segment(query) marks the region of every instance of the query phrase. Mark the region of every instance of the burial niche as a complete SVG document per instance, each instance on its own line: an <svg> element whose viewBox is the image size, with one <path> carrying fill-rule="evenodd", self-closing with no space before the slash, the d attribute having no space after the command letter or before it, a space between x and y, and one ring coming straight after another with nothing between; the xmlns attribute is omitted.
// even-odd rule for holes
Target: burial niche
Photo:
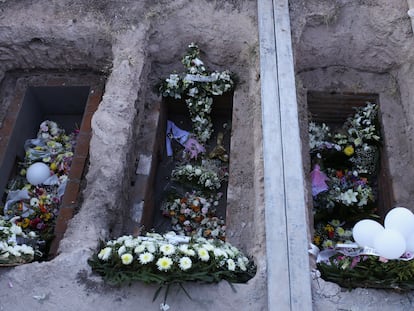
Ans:
<svg viewBox="0 0 414 311"><path fill-rule="evenodd" d="M144 230L154 229L158 232L174 231L179 234L225 239L225 228L228 170L229 165L232 109L232 91L234 84L232 76L229 71L217 72L208 72L199 57L200 50L192 43L181 61L188 71L182 74L172 74L160 83L158 88L164 99L161 106L157 143L155 149L149 181L149 188L143 201L142 223Z"/></svg>
<svg viewBox="0 0 414 311"><path fill-rule="evenodd" d="M351 163L357 164L356 161L363 162L369 161L376 167L371 170L375 171L369 178L373 188L373 213L384 216L394 201L389 175L387 154L382 146L384 145L384 139L382 133L381 114L378 94L368 93L334 93L314 91L310 91L307 95L308 105L308 110L310 114L310 120L315 124L325 124L330 130L331 134L338 133L335 135L362 136L353 128L356 126L348 125L346 131L349 133L345 133L343 127L345 123L353 122L354 124L360 120L350 120L355 114L358 109L362 109L370 103L375 105L376 109L372 113L376 114L372 120L372 124L366 123L359 126L362 131L368 133L372 127L376 127L377 133L381 138L377 141L368 137L365 140L373 143L378 150L377 156L366 146L365 151L355 145L352 137L348 142L355 152L348 157L343 151L339 152L343 158L335 160L338 163L347 156ZM358 165L351 165L345 169L357 168ZM314 161L317 154L311 152L311 156ZM334 152L332 152L332 159L339 155ZM364 170L363 163L359 163L359 168ZM344 137L343 142L348 138Z"/></svg>
<svg viewBox="0 0 414 311"><path fill-rule="evenodd" d="M0 190L3 194L2 221L17 228L19 235L13 236L12 247L23 245L33 248L34 254L23 260L17 255L9 259L10 263L21 263L36 259L43 260L51 258L56 255L59 243L69 222L79 205L78 198L84 169L87 161L91 134L91 118L98 106L103 92L103 81L99 76L87 73L65 74L49 74L38 74L15 77L14 73L10 79L15 81L14 94L10 100L0 133L2 140L0 151L0 167L1 177Z"/></svg>

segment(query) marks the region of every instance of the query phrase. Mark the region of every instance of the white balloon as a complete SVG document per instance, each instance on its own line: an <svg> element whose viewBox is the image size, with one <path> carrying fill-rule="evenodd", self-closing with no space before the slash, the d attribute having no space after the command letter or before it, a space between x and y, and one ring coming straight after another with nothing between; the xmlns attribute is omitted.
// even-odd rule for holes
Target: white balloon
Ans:
<svg viewBox="0 0 414 311"><path fill-rule="evenodd" d="M377 235L374 241L374 247L377 253L381 256L388 259L396 259L403 255L406 250L406 243L404 238L402 234L395 230L389 229L385 229Z"/></svg>
<svg viewBox="0 0 414 311"><path fill-rule="evenodd" d="M352 230L354 239L358 245L362 247L366 246L370 247L374 247L374 240L377 235L384 230L384 227L379 223L373 220L368 219L364 219L356 223Z"/></svg>
<svg viewBox="0 0 414 311"><path fill-rule="evenodd" d="M50 177L50 171L49 167L45 164L41 162L37 162L29 166L26 173L26 178L30 184L35 185L35 186L41 184L49 177Z"/></svg>
<svg viewBox="0 0 414 311"><path fill-rule="evenodd" d="M412 231L409 235L405 237L406 245L406 251L412 253L414 252L414 231Z"/></svg>
<svg viewBox="0 0 414 311"><path fill-rule="evenodd" d="M408 237L411 232L414 231L414 215L411 211L406 208L402 207L395 207L388 212L385 218L384 223L385 228L395 230L401 233L404 237Z"/></svg>

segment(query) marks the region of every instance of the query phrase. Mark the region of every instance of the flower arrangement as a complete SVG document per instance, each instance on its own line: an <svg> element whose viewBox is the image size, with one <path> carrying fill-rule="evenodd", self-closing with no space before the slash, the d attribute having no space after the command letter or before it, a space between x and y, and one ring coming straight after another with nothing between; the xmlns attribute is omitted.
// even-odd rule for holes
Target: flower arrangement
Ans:
<svg viewBox="0 0 414 311"><path fill-rule="evenodd" d="M357 108L355 114L347 119L343 126L334 132L325 124L310 123L309 132L311 157L314 167L311 173L315 227L313 242L321 250L317 257L317 267L324 280L335 282L346 288L365 287L384 288L402 290L414 290L414 257L410 251L414 246L409 244L410 238L393 233L391 229L400 230L414 230L414 214L403 208L395 208L395 219L387 221L388 213L385 219L385 228L374 220L365 218L379 218L375 208L381 137L378 122L378 106L368 102L364 107ZM334 217L339 219L330 220Z"/></svg>
<svg viewBox="0 0 414 311"><path fill-rule="evenodd" d="M209 283L214 283L224 280L234 283L246 283L255 273L256 268L253 262L243 255L241 251L229 244L218 239L210 240L200 237L185 237L177 235L173 232L162 235L148 232L145 236L134 237L130 236L123 236L117 239L106 242L89 262L93 270L103 276L106 281L112 284L122 284L137 280L147 283L154 283L167 287L172 284L180 284L190 281Z"/></svg>
<svg viewBox="0 0 414 311"><path fill-rule="evenodd" d="M195 187L200 188L206 190L215 190L220 189L223 178L220 177L218 172L219 168L215 168L207 167L204 165L197 165L187 164L185 165L177 166L171 173L172 178L185 184L189 184Z"/></svg>
<svg viewBox="0 0 414 311"><path fill-rule="evenodd" d="M73 152L77 135L77 131L67 136L64 130L59 127L56 122L46 120L40 124L38 133L36 138L27 140L25 144L25 160L19 163L20 171L20 175L15 176L8 184L6 191L7 197L3 212L5 219L13 219L15 224L21 228L25 234L32 232L36 232L36 236L31 238L36 241L34 244L46 246L53 237L54 224L59 211L60 200L64 192L73 156ZM37 162L41 162L49 166L50 176L45 184L33 185L28 182L26 178L26 173L29 166Z"/></svg>
<svg viewBox="0 0 414 311"><path fill-rule="evenodd" d="M187 192L184 196L177 198L177 194L164 203L161 209L164 216L171 217L172 229L179 234L192 236L196 235L208 238L219 238L224 240L225 236L225 225L223 220L215 216L216 208L219 204L219 200L223 194L205 196L201 193L193 192Z"/></svg>
<svg viewBox="0 0 414 311"><path fill-rule="evenodd" d="M200 60L200 48L192 42L188 47L187 53L182 57L182 63L188 72L181 75L174 73L167 78L162 80L158 88L159 93L164 97L171 97L175 99L180 99L184 98L190 114L191 120L193 124L193 129L197 139L203 143L208 141L213 131L213 127L210 115L213 101L213 96L219 96L230 91L234 88L235 83L231 73L227 70L222 72L208 72L202 60Z"/></svg>
<svg viewBox="0 0 414 311"><path fill-rule="evenodd" d="M21 227L15 223L17 217L10 219L6 219L2 216L0 216L0 265L16 265L26 263L33 261L35 254L35 250L33 247L26 244L18 244L18 239L32 239L36 238L36 232L31 231L27 234L23 231Z"/></svg>
<svg viewBox="0 0 414 311"><path fill-rule="evenodd" d="M375 214L376 191L375 187L379 162L380 131L377 119L378 113L378 108L375 104L367 103L366 106L357 108L355 114L347 119L343 126L332 133L329 127L325 124L310 123L309 130L310 152L314 169L311 174L313 191L314 212L316 221L328 222L330 218L339 216L341 221L349 222L356 221L362 217Z"/></svg>
<svg viewBox="0 0 414 311"><path fill-rule="evenodd" d="M348 229L343 228L344 223L342 223L338 220L332 220L326 224L318 223L315 229L313 240L313 243L317 246L323 249L331 248L335 248L336 244L341 243L348 243L352 242L352 231Z"/></svg>

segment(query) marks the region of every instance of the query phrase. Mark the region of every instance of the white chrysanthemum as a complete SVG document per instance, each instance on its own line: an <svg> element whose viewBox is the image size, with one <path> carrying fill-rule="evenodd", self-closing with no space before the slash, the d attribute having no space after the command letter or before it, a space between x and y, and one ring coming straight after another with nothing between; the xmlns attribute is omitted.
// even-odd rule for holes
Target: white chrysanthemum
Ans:
<svg viewBox="0 0 414 311"><path fill-rule="evenodd" d="M144 242L143 245L145 245L145 246L148 251L148 252L152 253L155 253L156 251L156 245L155 247L154 243L150 242Z"/></svg>
<svg viewBox="0 0 414 311"><path fill-rule="evenodd" d="M138 245L136 248L135 246L134 253L138 254L144 252L146 247L145 246L144 244L142 244Z"/></svg>
<svg viewBox="0 0 414 311"><path fill-rule="evenodd" d="M229 271L235 271L236 265L233 259L228 259L227 262L227 266Z"/></svg>
<svg viewBox="0 0 414 311"><path fill-rule="evenodd" d="M175 247L171 244L165 244L160 247L160 251L166 256L171 255L175 252Z"/></svg>
<svg viewBox="0 0 414 311"><path fill-rule="evenodd" d="M216 258L222 257L227 258L228 258L228 254L226 252L219 248L215 248L213 251Z"/></svg>
<svg viewBox="0 0 414 311"><path fill-rule="evenodd" d="M204 248L199 248L197 252L199 257L202 261L208 261L210 258L208 251Z"/></svg>
<svg viewBox="0 0 414 311"><path fill-rule="evenodd" d="M244 261L242 257L239 257L238 259L238 263L237 261L239 267L242 271L246 271L247 269Z"/></svg>
<svg viewBox="0 0 414 311"><path fill-rule="evenodd" d="M213 251L215 248L212 244L208 243L205 243L202 247L209 251Z"/></svg>
<svg viewBox="0 0 414 311"><path fill-rule="evenodd" d="M189 249L187 244L182 244L179 246L179 250L186 255L192 257L190 256L195 256L195 251L193 249Z"/></svg>
<svg viewBox="0 0 414 311"><path fill-rule="evenodd" d="M132 236L128 235L130 236L123 236L119 237L116 241L117 243L122 244L125 240L132 239Z"/></svg>
<svg viewBox="0 0 414 311"><path fill-rule="evenodd" d="M128 265L132 263L133 259L133 257L131 254L127 253L126 253L121 256L122 263L125 265Z"/></svg>
<svg viewBox="0 0 414 311"><path fill-rule="evenodd" d="M126 248L123 244L118 250L118 255L120 256L126 252Z"/></svg>
<svg viewBox="0 0 414 311"><path fill-rule="evenodd" d="M7 251L12 255L16 257L19 257L21 255L19 250L17 246L19 245L14 246L16 247L10 246L7 247Z"/></svg>
<svg viewBox="0 0 414 311"><path fill-rule="evenodd" d="M156 264L159 270L162 271L166 271L170 269L173 263L171 258L165 256L158 259Z"/></svg>
<svg viewBox="0 0 414 311"><path fill-rule="evenodd" d="M137 245L137 241L136 240L131 238L132 239L127 239L124 241L124 245L129 248L132 248L136 246Z"/></svg>
<svg viewBox="0 0 414 311"><path fill-rule="evenodd" d="M22 228L19 226L13 224L11 228L10 229L11 233L15 235L21 235L22 233Z"/></svg>
<svg viewBox="0 0 414 311"><path fill-rule="evenodd" d="M99 252L98 257L100 259L104 261L107 261L110 257L112 252L112 248L111 247L107 247L103 249Z"/></svg>
<svg viewBox="0 0 414 311"><path fill-rule="evenodd" d="M185 271L191 268L192 266L192 260L188 257L182 257L179 262L179 266L181 270Z"/></svg>
<svg viewBox="0 0 414 311"><path fill-rule="evenodd" d="M20 251L25 254L33 256L34 255L34 251L32 247L25 244L22 244L20 247Z"/></svg>
<svg viewBox="0 0 414 311"><path fill-rule="evenodd" d="M139 255L139 260L141 264L146 264L152 262L154 259L154 255L152 253L146 252Z"/></svg>

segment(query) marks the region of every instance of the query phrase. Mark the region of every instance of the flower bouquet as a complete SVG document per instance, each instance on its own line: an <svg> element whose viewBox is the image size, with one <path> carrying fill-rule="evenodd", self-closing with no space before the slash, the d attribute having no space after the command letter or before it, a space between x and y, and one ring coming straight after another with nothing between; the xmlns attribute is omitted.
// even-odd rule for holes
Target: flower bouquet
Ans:
<svg viewBox="0 0 414 311"><path fill-rule="evenodd" d="M6 190L7 196L3 211L4 219L9 220L14 218L14 223L22 229L27 234L30 232L36 232L36 237L33 237L37 244L45 250L52 239L55 221L58 214L61 198L64 193L73 156L74 147L76 141L77 131L69 135L54 122L47 120L40 124L38 133L36 138L27 140L24 147L25 151L25 158L19 165L20 174L16 176L9 182ZM50 173L50 177L42 183L34 185L30 184L26 178L26 174L29 167L33 164L38 162L42 163L49 168Z"/></svg>
<svg viewBox="0 0 414 311"><path fill-rule="evenodd" d="M159 284L160 288L174 284L178 284L184 289L181 283L188 282L216 283L223 280L233 283L244 283L254 276L256 268L253 262L243 255L241 251L230 244L217 239L210 240L200 237L189 237L178 235L172 232L163 235L152 233L137 237L125 236L104 243L98 252L88 261L93 270L99 274L109 283L118 285L135 281ZM159 292L157 290L154 300Z"/></svg>
<svg viewBox="0 0 414 311"><path fill-rule="evenodd" d="M178 181L183 184L198 189L206 191L212 191L217 190L221 188L221 182L227 179L227 174L221 172L222 168L217 166L211 165L207 165L207 162L211 163L212 161L203 160L205 161L200 165L193 165L191 164L181 165L174 168L171 174L172 179Z"/></svg>
<svg viewBox="0 0 414 311"><path fill-rule="evenodd" d="M171 218L172 225L172 229L176 232L183 235L196 235L208 238L219 238L224 240L225 234L225 224L223 220L215 216L216 208L219 204L219 200L223 194L205 196L201 193L193 192L188 192L182 197L177 194L171 195L169 200L164 203L161 209L164 216Z"/></svg>
<svg viewBox="0 0 414 311"><path fill-rule="evenodd" d="M32 231L27 234L21 230L23 229L15 223L16 217L9 220L6 219L2 216L0 216L0 266L13 266L22 264L30 262L34 260L35 256L40 254L32 246L22 243L18 244L19 240L25 240L29 241L36 238L36 233Z"/></svg>

